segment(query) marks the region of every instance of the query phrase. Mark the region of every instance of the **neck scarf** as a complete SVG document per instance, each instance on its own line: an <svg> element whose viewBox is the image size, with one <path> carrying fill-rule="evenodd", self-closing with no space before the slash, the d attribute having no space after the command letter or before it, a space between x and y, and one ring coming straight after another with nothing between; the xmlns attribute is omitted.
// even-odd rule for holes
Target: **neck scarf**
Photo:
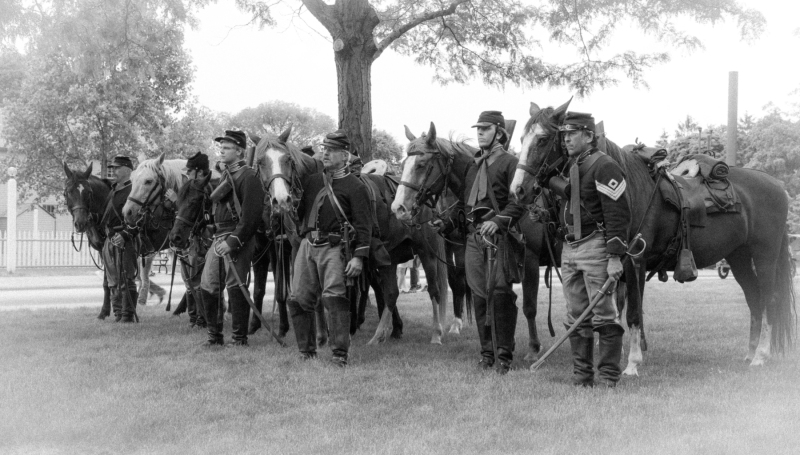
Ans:
<svg viewBox="0 0 800 455"><path fill-rule="evenodd" d="M502 145L496 142L489 151L482 150L483 154L478 158L476 158L476 162L479 168L478 174L474 182L468 199L467 206L474 207L478 202L487 198L488 194L488 160L491 155L503 152L504 150Z"/></svg>

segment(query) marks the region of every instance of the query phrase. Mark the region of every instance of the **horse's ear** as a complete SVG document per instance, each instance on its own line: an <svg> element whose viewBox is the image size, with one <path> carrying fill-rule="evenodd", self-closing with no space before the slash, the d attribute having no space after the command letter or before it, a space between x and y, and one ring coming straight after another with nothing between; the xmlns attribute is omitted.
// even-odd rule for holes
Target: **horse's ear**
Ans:
<svg viewBox="0 0 800 455"><path fill-rule="evenodd" d="M203 179L201 182L201 187L205 187L210 181L212 177L213 174L214 173L209 171L205 177L203 177Z"/></svg>
<svg viewBox="0 0 800 455"><path fill-rule="evenodd" d="M436 130L435 126L433 122L431 122L429 130L427 134L426 141L429 146L433 146L435 142L436 138Z"/></svg>
<svg viewBox="0 0 800 455"><path fill-rule="evenodd" d="M70 179L74 178L73 177L73 173L69 168L66 163L67 162L63 162L63 166L66 176Z"/></svg>
<svg viewBox="0 0 800 455"><path fill-rule="evenodd" d="M255 145L257 146L261 139L260 136L253 134L247 133L248 136L254 144Z"/></svg>
<svg viewBox="0 0 800 455"><path fill-rule="evenodd" d="M164 161L166 152L162 152L159 156L157 163L158 165L162 165Z"/></svg>
<svg viewBox="0 0 800 455"><path fill-rule="evenodd" d="M292 124L290 124L280 135L278 138L278 141L285 144L287 142L292 130Z"/></svg>
<svg viewBox="0 0 800 455"><path fill-rule="evenodd" d="M416 138L410 130L408 126L406 125L404 125L405 130L405 134L408 140L410 141L414 141Z"/></svg>
<svg viewBox="0 0 800 455"><path fill-rule="evenodd" d="M531 117L534 117L540 110L540 108L536 103L532 102L531 101L530 106L529 113Z"/></svg>
<svg viewBox="0 0 800 455"><path fill-rule="evenodd" d="M563 123L566 113L573 98L572 96L567 102L555 109L552 117L559 125Z"/></svg>
<svg viewBox="0 0 800 455"><path fill-rule="evenodd" d="M86 180L87 179L91 176L92 172L93 164L93 162L90 162L89 165L82 175L82 179Z"/></svg>

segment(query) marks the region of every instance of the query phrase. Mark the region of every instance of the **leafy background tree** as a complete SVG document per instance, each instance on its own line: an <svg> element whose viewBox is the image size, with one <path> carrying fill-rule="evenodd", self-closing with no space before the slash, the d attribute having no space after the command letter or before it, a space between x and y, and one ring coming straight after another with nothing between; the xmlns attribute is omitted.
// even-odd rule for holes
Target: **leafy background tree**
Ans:
<svg viewBox="0 0 800 455"><path fill-rule="evenodd" d="M320 142L326 134L336 130L336 123L331 117L312 108L304 107L284 101L275 100L260 104L256 107L244 109L230 118L230 124L244 131L261 136L277 136L291 124L292 130L291 140L301 146L314 145Z"/></svg>
<svg viewBox="0 0 800 455"><path fill-rule="evenodd" d="M4 135L7 140L9 161L3 165L20 167L19 180L23 195L35 195L42 198L59 193L62 180L61 161L75 167L85 167L91 159L100 161L104 173L109 158L117 154L135 156L142 153L153 154L166 141L165 134L189 101L188 92L192 74L189 57L183 49L184 25L191 23L190 8L199 4L188 0L44 0L40 2L14 2L4 7L11 12L0 19L2 45L2 71L13 83L3 91Z"/></svg>
<svg viewBox="0 0 800 455"><path fill-rule="evenodd" d="M791 232L800 234L800 121L796 120L792 113L786 112L768 105L766 114L760 119L746 113L739 120L737 128L737 165L763 171L781 181L790 198L789 224ZM727 129L726 125L710 125L703 128L703 132L699 138L696 124L690 124L691 128L680 128L690 123L691 117L687 116L676 131L676 137L668 142L669 159L674 162L687 155L698 154L707 154L723 160L726 152ZM678 135L685 132L686 136Z"/></svg>
<svg viewBox="0 0 800 455"><path fill-rule="evenodd" d="M727 19L736 21L743 38L750 39L762 33L765 21L761 13L743 8L735 0L700 0L691 2L622 0L613 2L582 0L570 2L503 0L336 0L330 4L320 0L302 0L270 3L259 0L236 0L261 26L276 26L279 13L276 8L288 6L290 13L299 14L305 9L327 30L333 45L337 73L339 126L347 131L354 145L369 160L372 130L371 65L389 48L435 69L435 79L442 84L461 83L477 77L489 85L501 87L508 83L523 86L568 86L582 94L617 83L623 77L637 85L646 85L643 76L645 70L669 59L668 50L692 50L702 45L699 39L686 31L686 19L703 25ZM617 29L637 29L661 42L664 50L639 54L631 49L616 53L607 51ZM544 43L551 46L553 59L545 59Z"/></svg>

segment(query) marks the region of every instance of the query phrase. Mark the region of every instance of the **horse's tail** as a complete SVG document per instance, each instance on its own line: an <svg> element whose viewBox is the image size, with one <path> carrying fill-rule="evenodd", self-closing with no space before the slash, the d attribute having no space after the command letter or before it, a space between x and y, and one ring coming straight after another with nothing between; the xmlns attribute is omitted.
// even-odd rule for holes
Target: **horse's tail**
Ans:
<svg viewBox="0 0 800 455"><path fill-rule="evenodd" d="M440 321L446 321L446 312L449 293L448 270L446 262L441 260L436 260L436 273L437 271L436 284L439 295L439 313ZM437 258L447 258L445 241L443 237L439 235L432 236L436 239L436 254Z"/></svg>
<svg viewBox="0 0 800 455"><path fill-rule="evenodd" d="M792 347L795 339L797 322L797 315L795 305L795 295L793 283L794 275L793 259L790 254L788 232L785 230L782 241L776 269L775 290L773 304L767 308L768 321L772 327L771 338L771 345L772 353L783 353L787 347Z"/></svg>

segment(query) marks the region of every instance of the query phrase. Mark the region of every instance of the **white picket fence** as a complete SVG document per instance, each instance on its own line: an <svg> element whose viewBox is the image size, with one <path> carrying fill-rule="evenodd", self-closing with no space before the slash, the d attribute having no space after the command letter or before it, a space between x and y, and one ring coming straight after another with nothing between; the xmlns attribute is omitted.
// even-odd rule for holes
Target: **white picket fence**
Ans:
<svg viewBox="0 0 800 455"><path fill-rule="evenodd" d="M76 233L75 244L82 250L78 252L74 249L71 240L71 232L42 232L18 231L17 235L16 258L16 267L74 267L95 266L89 251L99 263L100 259L97 251L92 250L84 235L83 244L79 245L80 236ZM6 231L0 231L0 263L5 267L7 263L7 239L8 235Z"/></svg>

